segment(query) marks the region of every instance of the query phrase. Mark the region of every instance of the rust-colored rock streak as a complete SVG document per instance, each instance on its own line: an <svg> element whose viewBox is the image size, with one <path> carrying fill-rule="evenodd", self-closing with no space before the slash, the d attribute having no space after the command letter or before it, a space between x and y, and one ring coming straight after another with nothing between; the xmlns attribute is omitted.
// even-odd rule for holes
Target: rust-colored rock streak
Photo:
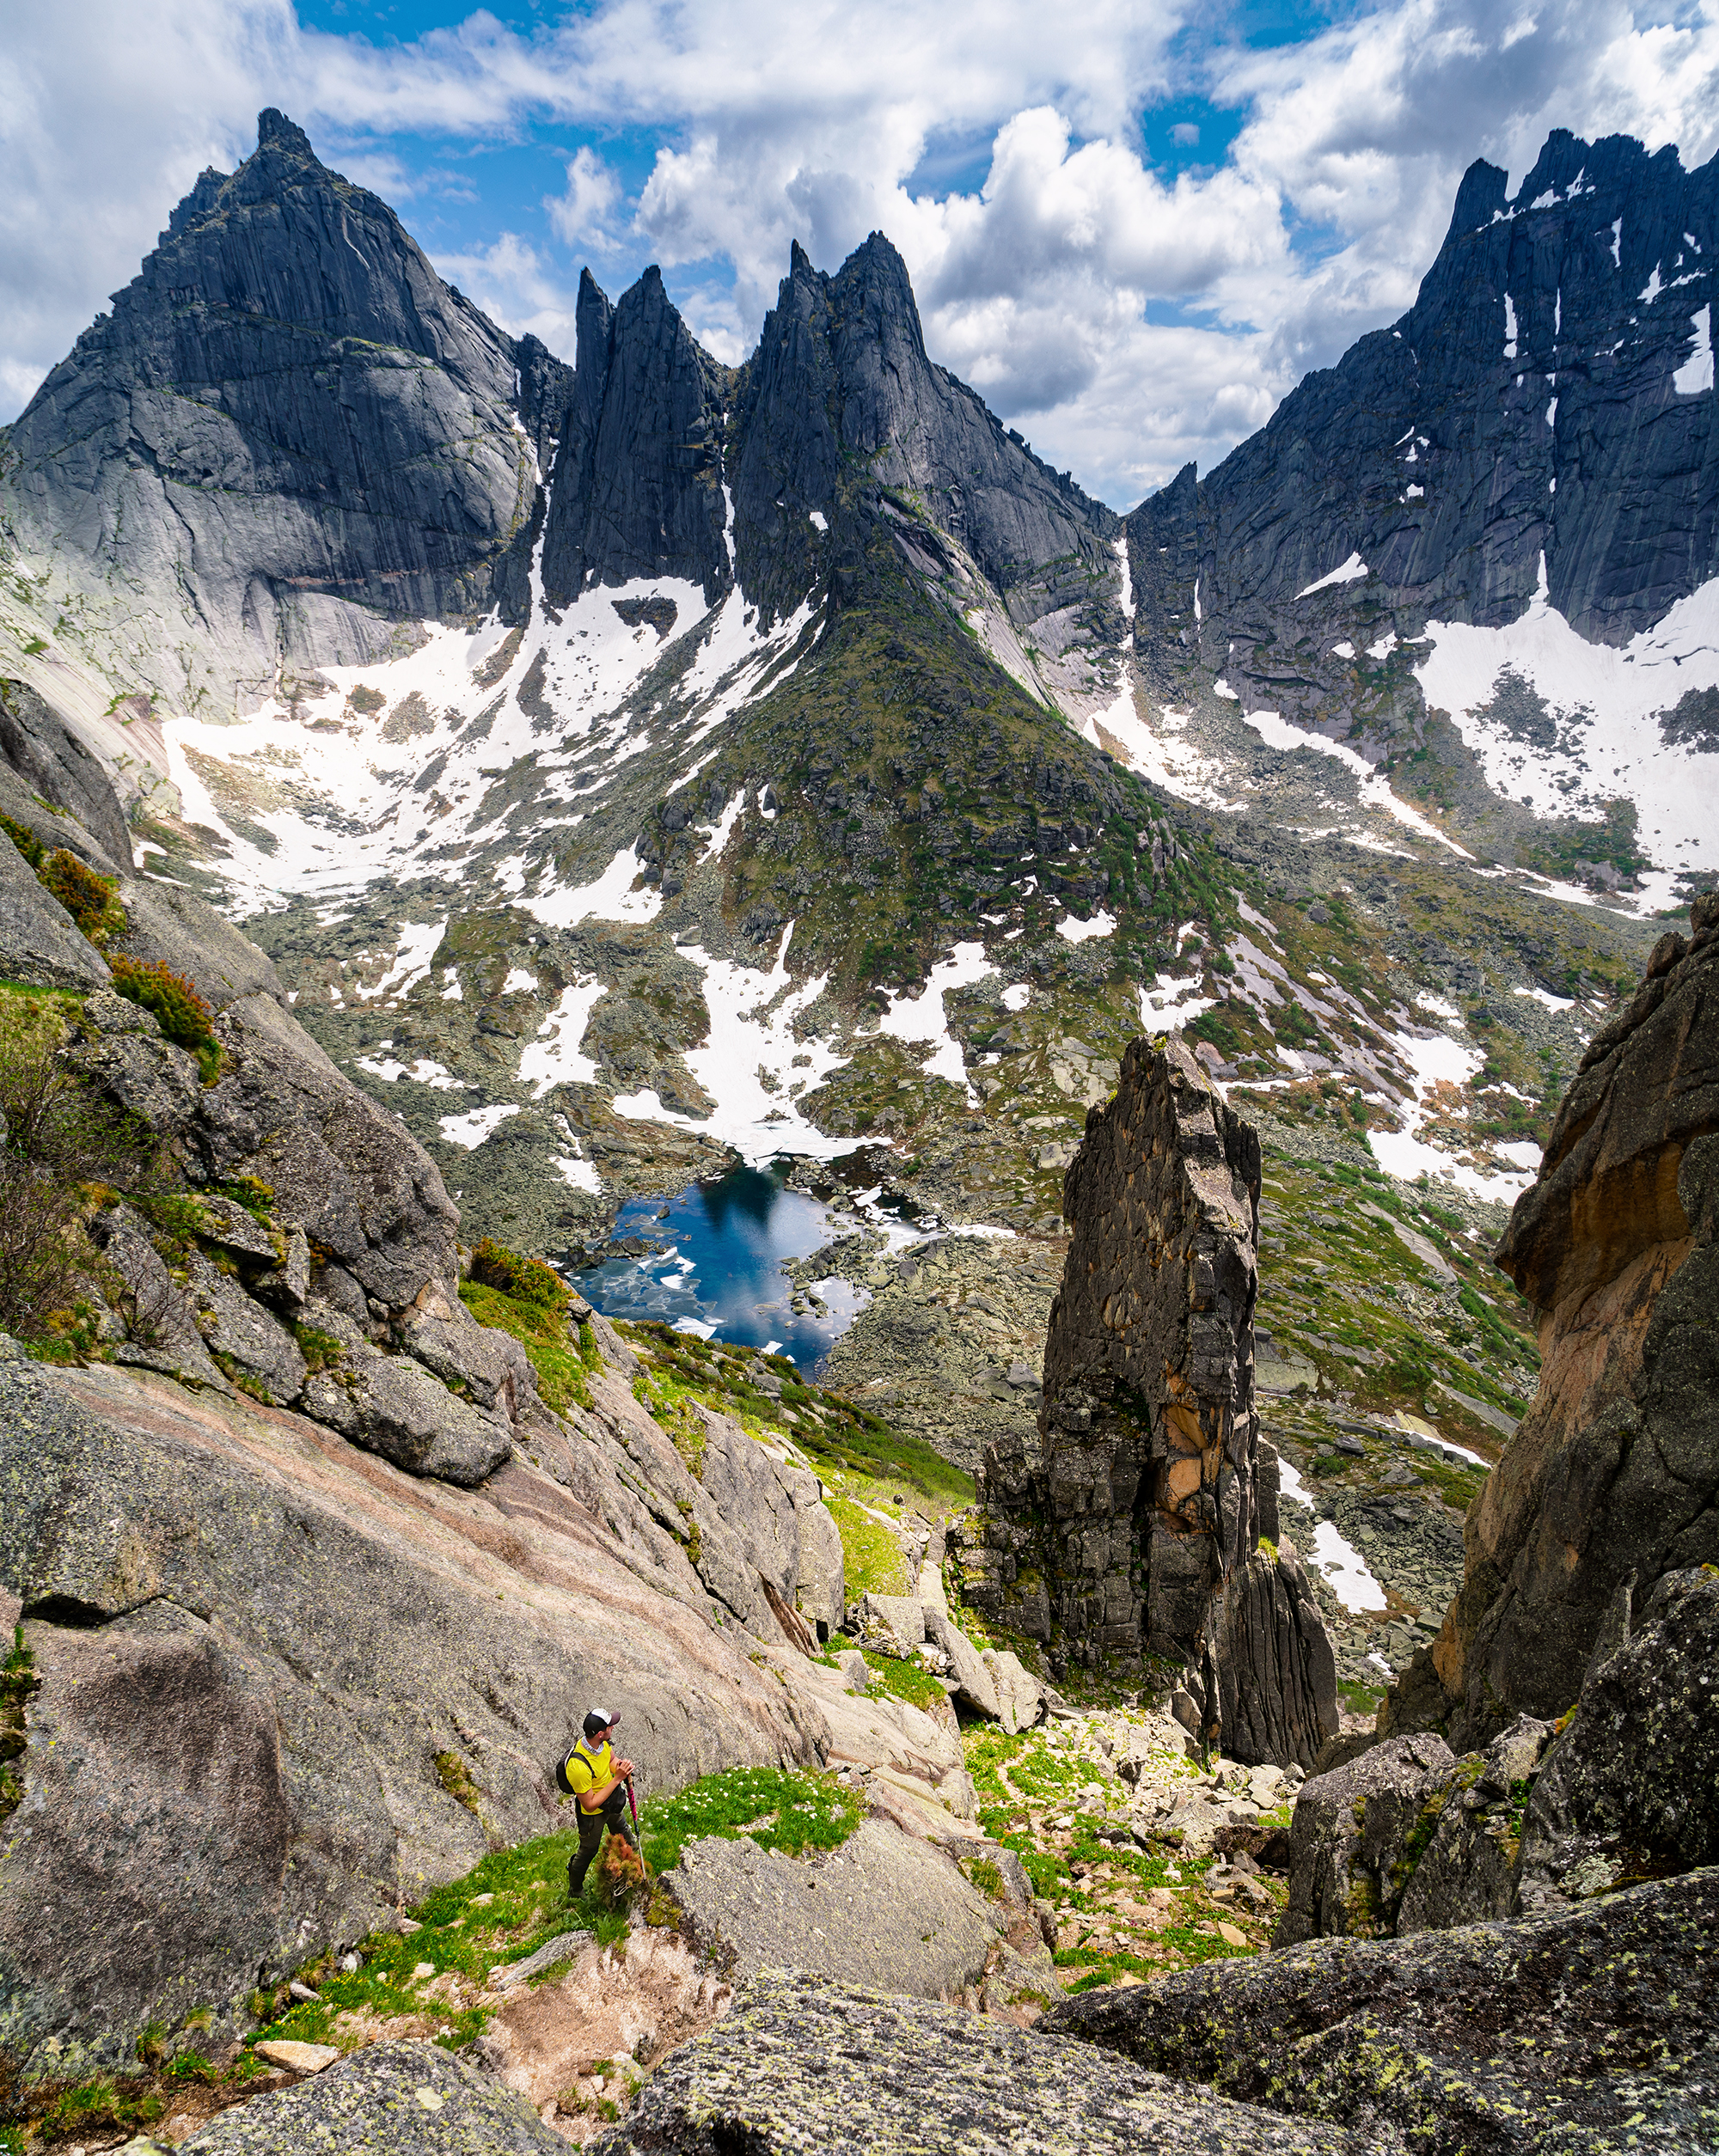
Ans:
<svg viewBox="0 0 1719 2156"><path fill-rule="evenodd" d="M1690 938L1670 932L1655 946L1636 996L1596 1035L1559 1112L1537 1183L1519 1200L1496 1260L1537 1307L1544 1362L1536 1400L1467 1518L1465 1584L1430 1653L1419 1654L1386 1708L1392 1730L1447 1724L1460 1746L1481 1746L1519 1712L1555 1717L1573 1701L1594 1650L1628 1634L1630 1610L1667 1571L1719 1560L1719 1335L1712 1318L1719 1291L1719 894L1696 901Z"/></svg>

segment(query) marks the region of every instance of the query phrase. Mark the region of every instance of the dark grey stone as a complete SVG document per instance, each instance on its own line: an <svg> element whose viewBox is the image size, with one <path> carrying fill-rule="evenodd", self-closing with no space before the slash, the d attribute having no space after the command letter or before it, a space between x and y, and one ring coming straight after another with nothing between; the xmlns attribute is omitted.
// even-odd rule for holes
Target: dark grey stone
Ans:
<svg viewBox="0 0 1719 2156"><path fill-rule="evenodd" d="M874 2156L1135 2156L1144 2148L1171 2156L1361 2156L1368 2143L1335 2127L1272 2115L1139 2070L1086 2044L1047 2037L924 2000L884 1996L804 1976L771 1976L740 1990L727 2017L666 2058L645 2086L630 2117L593 2146L598 2156L841 2156L860 2148Z"/></svg>
<svg viewBox="0 0 1719 2156"><path fill-rule="evenodd" d="M1689 2152L1718 2147L1719 1961L1710 1945L1719 1912L1719 1872L1709 1870L1636 1888L1550 1919L1474 1926L1391 1940L1320 1939L1251 1960L1213 1964L1128 1990L1097 1992L1052 2010L1042 2027L1055 2035L1075 2035L1184 2082L1190 2097L1209 2092L1352 2129L1370 2151L1412 2150L1422 2155L1592 2156L1608 2148Z"/></svg>
<svg viewBox="0 0 1719 2156"><path fill-rule="evenodd" d="M1555 129L1512 198L1504 171L1478 160L1463 178L1445 241L1410 311L1298 385L1271 419L1200 481L1191 464L1128 520L1138 649L1160 668L1193 657L1234 686L1245 703L1314 722L1355 703L1375 669L1334 653L1334 642L1419 633L1428 616L1499 625L1525 612L1545 560L1551 604L1585 638L1620 645L1719 571L1719 510L1710 395L1679 395L1670 379L1691 351L1692 317L1713 298L1719 234L1719 166L1685 174L1673 147L1652 154L1624 135L1590 143ZM1355 554L1367 577L1299 596ZM1518 323L1514 348L1507 351L1507 294ZM1640 298L1660 264L1658 297Z"/></svg>

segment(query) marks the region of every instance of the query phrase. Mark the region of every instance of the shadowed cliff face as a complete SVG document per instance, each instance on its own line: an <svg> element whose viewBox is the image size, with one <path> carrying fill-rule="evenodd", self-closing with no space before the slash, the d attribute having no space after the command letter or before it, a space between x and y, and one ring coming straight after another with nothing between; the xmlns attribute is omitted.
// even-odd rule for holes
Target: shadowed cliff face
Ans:
<svg viewBox="0 0 1719 2156"><path fill-rule="evenodd" d="M697 345L667 297L659 271L652 266L613 308L586 271L582 275L577 315L578 357L563 442L555 470L542 559L543 593L552 605L566 605L590 583L619 585L639 577L676 577L702 586L707 604L713 604L732 581L722 486L722 426L729 372Z"/></svg>
<svg viewBox="0 0 1719 2156"><path fill-rule="evenodd" d="M1112 512L1039 462L968 388L928 359L905 263L884 235L874 232L833 278L820 273L798 246L737 392L733 475L737 565L743 589L763 608L786 614L806 594L829 553L840 562L845 478L913 496L930 522L970 559L1023 623L1061 603L1052 565L1086 598L1088 579L1114 577L1110 541L1121 526Z"/></svg>
<svg viewBox="0 0 1719 2156"><path fill-rule="evenodd" d="M440 279L388 206L320 164L302 131L272 111L261 115L258 150L230 177L206 170L134 280L51 375L10 432L11 486L27 532L110 588L189 595L189 620L214 669L272 678L278 663L357 662L387 651L391 620L480 612L489 605L498 566L529 519L536 481L533 461L564 401L566 370L534 341L519 347Z"/></svg>
<svg viewBox="0 0 1719 2156"><path fill-rule="evenodd" d="M1667 1571L1719 1561L1719 1361L1711 1316L1719 1280L1719 898L1709 894L1692 908L1691 938L1669 932L1655 948L1638 994L1595 1038L1558 1115L1537 1184L1519 1200L1496 1260L1539 1310L1544 1367L1534 1403L1467 1518L1465 1585L1429 1656L1423 1650L1387 1707L1392 1728L1410 1729L1445 1721L1468 1746L1483 1743L1518 1711L1556 1716L1571 1703L1590 1658L1630 1631L1630 1615Z"/></svg>
<svg viewBox="0 0 1719 2156"><path fill-rule="evenodd" d="M1512 199L1503 171L1478 161L1464 179L1446 241L1410 312L1300 384L1265 426L1197 484L1191 465L1129 520L1141 641L1198 654L1233 681L1246 703L1297 712L1343 687L1331 645L1350 626L1415 634L1429 616L1496 626L1515 620L1536 590L1543 559L1552 606L1590 641L1624 644L1719 569L1719 497L1711 370L1698 391L1685 370L1697 350L1719 245L1719 161L1685 174L1672 147L1649 157L1638 142L1616 136L1591 145L1557 130ZM1367 572L1306 594L1351 558Z"/></svg>

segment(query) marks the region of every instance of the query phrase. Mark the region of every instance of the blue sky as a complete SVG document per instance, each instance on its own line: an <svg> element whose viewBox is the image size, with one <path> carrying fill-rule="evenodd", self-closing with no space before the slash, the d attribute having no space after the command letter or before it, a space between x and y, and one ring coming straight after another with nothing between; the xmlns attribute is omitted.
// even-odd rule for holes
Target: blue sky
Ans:
<svg viewBox="0 0 1719 2156"><path fill-rule="evenodd" d="M1128 507L1191 458L1205 470L1263 420L1297 379L1406 307L1439 245L1461 170L1483 155L1520 176L1551 125L1677 143L1690 164L1712 155L1719 129L1719 0L1637 7L1619 0L1408 0L1297 6L1286 0L1089 0L1051 15L1035 0L506 0L483 10L437 0L15 0L0 59L0 419L12 415L138 260L204 163L229 169L253 147L257 108L278 104L307 128L325 161L384 195L443 271L512 331L533 330L572 357L572 302L583 263L615 294L654 260L698 335L725 360L745 357L797 238L829 269L876 225L907 257L931 349L1055 461L1116 505Z"/></svg>

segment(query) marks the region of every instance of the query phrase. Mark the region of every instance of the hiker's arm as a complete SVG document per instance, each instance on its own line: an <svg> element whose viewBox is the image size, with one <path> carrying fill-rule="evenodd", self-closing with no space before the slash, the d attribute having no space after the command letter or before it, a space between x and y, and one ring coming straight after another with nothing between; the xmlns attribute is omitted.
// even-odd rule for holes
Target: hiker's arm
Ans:
<svg viewBox="0 0 1719 2156"><path fill-rule="evenodd" d="M631 1779L633 1770L632 1762L624 1759L615 1762L615 1770L607 1780L596 1786L581 1800L588 1810L596 1811L621 1785Z"/></svg>

